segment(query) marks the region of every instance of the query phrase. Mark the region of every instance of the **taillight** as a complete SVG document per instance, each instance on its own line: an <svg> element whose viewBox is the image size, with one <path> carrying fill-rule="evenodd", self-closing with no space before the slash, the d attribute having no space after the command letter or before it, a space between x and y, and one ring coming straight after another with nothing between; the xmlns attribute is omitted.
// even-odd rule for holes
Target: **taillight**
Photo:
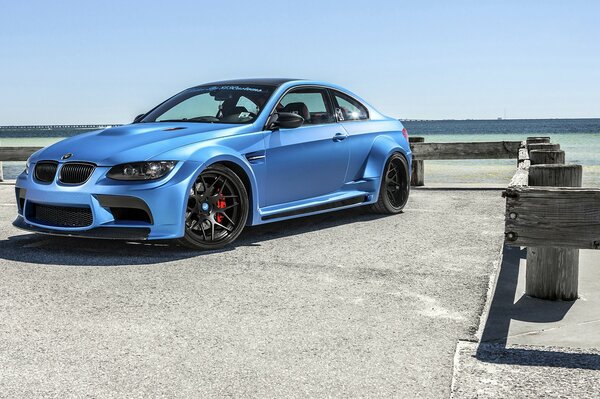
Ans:
<svg viewBox="0 0 600 399"><path fill-rule="evenodd" d="M408 133L406 128L403 128L402 130L402 134L407 141L408 141Z"/></svg>

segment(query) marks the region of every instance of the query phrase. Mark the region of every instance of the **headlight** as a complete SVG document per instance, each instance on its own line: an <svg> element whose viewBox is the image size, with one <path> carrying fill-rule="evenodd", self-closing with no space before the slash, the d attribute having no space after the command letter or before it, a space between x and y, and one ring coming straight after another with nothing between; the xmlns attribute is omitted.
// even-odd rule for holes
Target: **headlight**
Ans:
<svg viewBox="0 0 600 399"><path fill-rule="evenodd" d="M158 179L168 174L173 169L177 162L175 161L151 161L147 162L138 162L119 165L115 166L109 170L107 176L112 179L119 180L153 180Z"/></svg>
<svg viewBox="0 0 600 399"><path fill-rule="evenodd" d="M30 164L30 158L28 158L26 162L25 171L24 169L25 174L29 174Z"/></svg>

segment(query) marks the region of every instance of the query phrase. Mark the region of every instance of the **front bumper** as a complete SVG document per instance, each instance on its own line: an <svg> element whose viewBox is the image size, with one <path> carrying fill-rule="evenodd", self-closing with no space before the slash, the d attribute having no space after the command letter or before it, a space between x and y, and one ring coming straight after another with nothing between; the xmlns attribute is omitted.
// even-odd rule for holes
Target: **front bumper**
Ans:
<svg viewBox="0 0 600 399"><path fill-rule="evenodd" d="M60 230L53 228L42 228L27 223L20 214L13 223L14 226L22 230L43 234L63 236L74 237L109 239L129 240L134 241L147 240L151 230L146 227L98 227L85 230L74 231Z"/></svg>
<svg viewBox="0 0 600 399"><path fill-rule="evenodd" d="M110 168L98 166L87 181L80 185L65 185L56 180L49 183L41 183L35 180L32 173L19 175L15 187L19 214L13 225L22 229L39 233L81 237L104 238L135 240L171 239L182 237L184 233L184 215L189 189L201 166L198 162L179 162L172 172L164 178L156 181L129 182L112 180L105 177Z"/></svg>

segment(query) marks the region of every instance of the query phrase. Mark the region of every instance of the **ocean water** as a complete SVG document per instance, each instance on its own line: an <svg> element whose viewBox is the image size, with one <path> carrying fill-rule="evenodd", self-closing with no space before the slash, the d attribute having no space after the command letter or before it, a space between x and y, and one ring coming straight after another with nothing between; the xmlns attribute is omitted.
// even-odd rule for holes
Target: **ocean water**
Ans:
<svg viewBox="0 0 600 399"><path fill-rule="evenodd" d="M559 143L564 151L567 163L581 164L583 168L583 187L600 187L600 119L552 119L550 120L478 120L444 121L407 121L403 122L410 136L423 136L426 142L462 142L485 141L523 141L529 136L550 136L552 143ZM425 161L425 183L485 183L502 185L508 183L515 171L515 159L498 160L489 159L487 160L453 160Z"/></svg>
<svg viewBox="0 0 600 399"><path fill-rule="evenodd" d="M584 170L583 185L589 187L600 187L600 119L551 119L549 120L508 120L408 121L403 122L411 136L424 136L426 142L510 141L514 140L523 141L529 136L550 136L552 141L560 144L566 155L566 163L575 163L583 165ZM425 161L425 183L486 183L503 185L508 183L515 170L515 160L482 160ZM0 146L46 146L62 139L94 129L66 127L8 128L0 127ZM13 179L23 170L24 162L4 162L4 179Z"/></svg>

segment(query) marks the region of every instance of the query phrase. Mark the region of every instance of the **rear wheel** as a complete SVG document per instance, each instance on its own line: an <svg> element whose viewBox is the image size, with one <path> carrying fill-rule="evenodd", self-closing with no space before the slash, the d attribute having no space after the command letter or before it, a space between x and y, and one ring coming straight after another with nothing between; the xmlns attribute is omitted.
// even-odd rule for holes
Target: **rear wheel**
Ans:
<svg viewBox="0 0 600 399"><path fill-rule="evenodd" d="M408 200L410 190L409 173L408 164L404 156L398 153L394 153L388 160L384 169L384 173L382 177L378 201L370 207L373 212L387 214L396 214L401 212Z"/></svg>
<svg viewBox="0 0 600 399"><path fill-rule="evenodd" d="M246 223L249 210L249 204L247 192L241 179L231 170L223 165L215 164L205 169L198 177L190 190L187 202L185 217L185 234L179 241L184 245L196 249L208 250L221 248L234 241L241 233Z"/></svg>

